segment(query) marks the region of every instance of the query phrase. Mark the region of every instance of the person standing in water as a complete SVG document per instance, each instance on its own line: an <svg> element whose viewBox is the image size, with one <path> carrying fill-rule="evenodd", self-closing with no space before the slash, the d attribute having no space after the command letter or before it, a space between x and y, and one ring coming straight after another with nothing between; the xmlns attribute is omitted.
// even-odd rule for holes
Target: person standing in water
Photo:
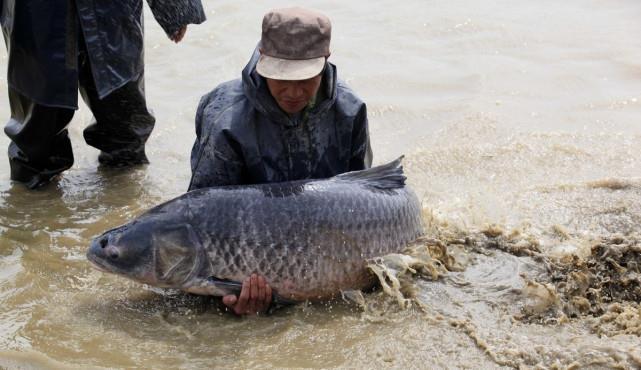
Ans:
<svg viewBox="0 0 641 370"><path fill-rule="evenodd" d="M215 186L281 182L314 178L328 178L345 172L370 168L372 161L366 106L349 87L337 78L337 67L327 61L330 55L331 23L326 16L316 11L300 8L273 9L263 17L261 41L243 72L242 78L221 84L202 98L196 113L196 138L191 155L192 174L189 190ZM223 303L239 315L260 313L268 309L271 301L271 289L263 277L254 274L244 280L240 296L230 295L223 298Z"/></svg>
<svg viewBox="0 0 641 370"><path fill-rule="evenodd" d="M77 98L79 88L83 99L91 110L95 119L84 131L84 139L90 145L100 150L99 161L103 165L121 167L148 163L145 151L145 144L155 124L155 119L146 106L144 84L142 0L0 0L0 21L8 52L8 80L11 117L3 130L11 140L8 151L12 180L25 184L30 190L45 185L59 174L72 166L74 159L71 145L66 128L78 106ZM200 24L206 19L200 0L147 0L156 19L171 40L179 43L185 34L188 24Z"/></svg>

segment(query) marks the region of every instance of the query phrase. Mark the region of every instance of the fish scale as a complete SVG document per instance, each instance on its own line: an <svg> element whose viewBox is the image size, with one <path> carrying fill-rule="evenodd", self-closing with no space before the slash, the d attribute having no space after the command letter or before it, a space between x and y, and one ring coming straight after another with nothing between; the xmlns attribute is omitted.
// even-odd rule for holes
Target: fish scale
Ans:
<svg viewBox="0 0 641 370"><path fill-rule="evenodd" d="M366 259L399 251L423 233L420 205L414 193L406 185L399 159L386 165L339 175L329 179L243 186L230 186L196 190L153 208L130 223L109 231L95 239L86 256L102 270L119 274L148 284L182 289L199 294L223 295L230 293L226 288L237 285L253 272L263 275L279 296L291 300L312 300L329 298L344 290L364 288L374 281L365 268Z"/></svg>

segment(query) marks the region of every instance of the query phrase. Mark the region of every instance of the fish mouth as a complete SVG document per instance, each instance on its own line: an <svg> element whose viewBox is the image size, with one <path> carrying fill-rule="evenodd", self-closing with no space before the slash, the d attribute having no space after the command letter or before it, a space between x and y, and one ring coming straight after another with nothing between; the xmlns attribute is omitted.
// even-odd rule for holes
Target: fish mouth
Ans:
<svg viewBox="0 0 641 370"><path fill-rule="evenodd" d="M152 272L147 273L142 276L133 276L128 272L123 271L117 268L118 267L111 266L99 257L94 254L87 253L86 258L90 262L92 267L97 270L104 273L113 274L126 277L133 280L143 284L158 285L157 280Z"/></svg>
<svg viewBox="0 0 641 370"><path fill-rule="evenodd" d="M87 254L87 260L91 263L92 267L99 271L107 273L113 273L113 271L109 269L108 268L99 258L92 254Z"/></svg>

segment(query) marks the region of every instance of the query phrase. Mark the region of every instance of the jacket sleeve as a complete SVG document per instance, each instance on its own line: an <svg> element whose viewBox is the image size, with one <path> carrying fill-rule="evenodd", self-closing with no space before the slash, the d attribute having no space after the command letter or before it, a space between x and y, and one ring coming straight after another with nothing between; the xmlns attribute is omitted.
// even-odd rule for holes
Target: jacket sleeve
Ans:
<svg viewBox="0 0 641 370"><path fill-rule="evenodd" d="M351 158L350 159L349 170L353 171L366 169L371 167L373 156L370 141L368 126L368 122L366 105L363 103L356 117L354 124L354 130L352 138Z"/></svg>
<svg viewBox="0 0 641 370"><path fill-rule="evenodd" d="M202 5L201 0L147 0L150 8L156 20L160 25L168 36L172 36L176 34L180 28L189 24L200 24L204 22L206 18Z"/></svg>
<svg viewBox="0 0 641 370"><path fill-rule="evenodd" d="M207 187L243 184L244 163L240 155L238 146L229 133L220 127L224 126L216 120L225 119L215 112L208 112L207 108L211 95L202 98L196 114L196 140L192 149L191 158L191 165L192 175L188 191Z"/></svg>

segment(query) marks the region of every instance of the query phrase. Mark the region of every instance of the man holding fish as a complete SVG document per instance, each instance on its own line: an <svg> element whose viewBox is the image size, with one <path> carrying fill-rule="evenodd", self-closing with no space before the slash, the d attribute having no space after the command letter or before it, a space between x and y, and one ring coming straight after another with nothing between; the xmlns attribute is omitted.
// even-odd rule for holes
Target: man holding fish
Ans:
<svg viewBox="0 0 641 370"><path fill-rule="evenodd" d="M346 172L370 168L372 160L366 106L351 89L337 78L337 67L327 61L330 55L331 23L326 16L318 12L301 8L274 9L264 16L261 41L239 79L221 84L201 99L196 116L196 140L192 149L191 162L192 174L189 190L216 186L272 183L297 180L327 178ZM240 294L223 296L223 302L238 315L262 313L269 307L272 297L272 290L263 277L254 274L244 280Z"/></svg>

